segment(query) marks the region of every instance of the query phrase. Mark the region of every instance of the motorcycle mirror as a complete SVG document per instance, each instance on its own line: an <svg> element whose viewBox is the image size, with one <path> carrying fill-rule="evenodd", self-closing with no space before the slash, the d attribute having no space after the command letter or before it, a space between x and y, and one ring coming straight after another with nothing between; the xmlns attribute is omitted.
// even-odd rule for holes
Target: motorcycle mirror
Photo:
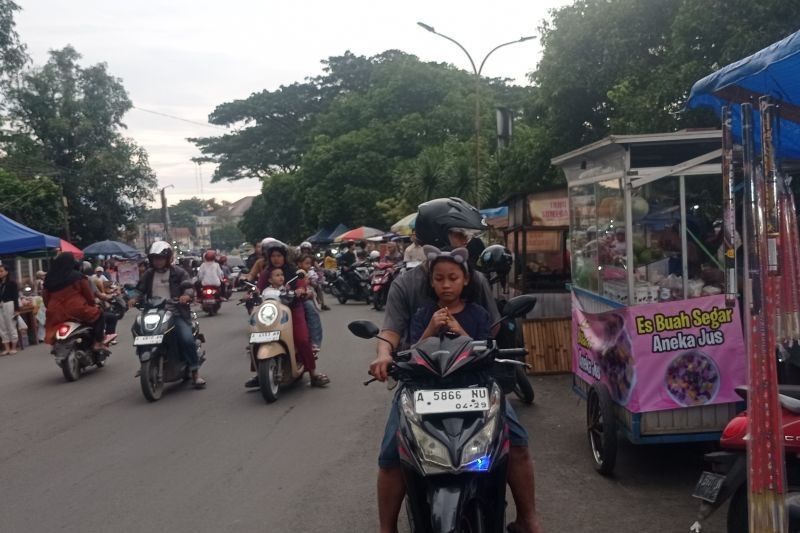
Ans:
<svg viewBox="0 0 800 533"><path fill-rule="evenodd" d="M368 339L377 337L379 333L379 328L372 322L364 320L359 320L348 323L348 328L353 334L361 338Z"/></svg>
<svg viewBox="0 0 800 533"><path fill-rule="evenodd" d="M536 296L528 295L520 295L508 301L504 307L503 312L503 316L509 318L515 318L527 315L531 311L533 310L537 302Z"/></svg>

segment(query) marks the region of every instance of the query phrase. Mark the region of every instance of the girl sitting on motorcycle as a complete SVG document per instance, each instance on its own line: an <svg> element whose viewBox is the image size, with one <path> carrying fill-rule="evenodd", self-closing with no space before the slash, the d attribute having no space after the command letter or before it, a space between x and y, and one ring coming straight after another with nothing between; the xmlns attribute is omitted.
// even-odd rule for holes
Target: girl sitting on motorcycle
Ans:
<svg viewBox="0 0 800 533"><path fill-rule="evenodd" d="M315 387L322 387L330 383L330 379L325 374L317 373L315 359L309 336L309 328L306 320L305 307L302 297L308 292L306 279L296 278L296 269L287 260L288 251L286 245L275 239L268 238L262 241L262 247L264 262L264 269L259 278L257 286L259 292L263 291L269 283L271 271L275 269L282 269L285 279L289 280L289 288L295 290L298 297L291 305L293 329L295 348L298 360L303 363L305 369L309 372L311 385ZM246 382L246 387L258 387L258 381L257 376Z"/></svg>
<svg viewBox="0 0 800 533"><path fill-rule="evenodd" d="M319 281L319 277L314 267L313 258L309 255L303 255L298 261L298 267L307 273L304 280L307 285L307 291L303 297L303 301L305 309L306 319L308 324L312 349L315 355L319 352L322 342L323 331L320 317L313 299L317 293L316 286Z"/></svg>
<svg viewBox="0 0 800 533"><path fill-rule="evenodd" d="M490 338L490 316L484 308L469 301L474 291L468 269L469 254L466 248L458 248L450 252L442 252L438 248L426 245L423 250L430 261L429 285L437 304L429 304L419 308L410 323L410 339L413 344L426 338L436 336L443 330L451 333L470 337L476 340L482 340Z"/></svg>
<svg viewBox="0 0 800 533"><path fill-rule="evenodd" d="M63 322L75 320L92 326L94 343L93 348L96 352L106 350L104 343L105 325L104 315L95 303L94 297L88 280L78 269L80 265L75 259L72 253L65 252L58 255L53 261L52 265L45 278L43 298L46 308L46 324L45 341L49 344L55 344L57 328Z"/></svg>

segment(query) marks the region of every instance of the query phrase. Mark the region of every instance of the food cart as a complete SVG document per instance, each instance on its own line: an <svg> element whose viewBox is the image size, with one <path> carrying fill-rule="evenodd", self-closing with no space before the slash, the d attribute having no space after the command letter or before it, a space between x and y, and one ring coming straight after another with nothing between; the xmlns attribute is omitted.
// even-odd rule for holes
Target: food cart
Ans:
<svg viewBox="0 0 800 533"><path fill-rule="evenodd" d="M635 444L717 441L723 428L742 405L733 389L746 381L745 351L737 299L726 295L722 260L717 256L721 239L716 219L722 215L721 132L717 129L658 134L613 136L553 159L553 164L564 169L569 190L572 320L573 390L587 401L587 431L597 471L606 475L614 470L619 434Z"/></svg>

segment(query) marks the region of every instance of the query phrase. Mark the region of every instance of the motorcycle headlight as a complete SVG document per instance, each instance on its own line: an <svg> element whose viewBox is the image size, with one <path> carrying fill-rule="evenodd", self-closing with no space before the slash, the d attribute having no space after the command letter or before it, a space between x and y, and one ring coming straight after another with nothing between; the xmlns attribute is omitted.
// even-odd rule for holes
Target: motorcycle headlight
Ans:
<svg viewBox="0 0 800 533"><path fill-rule="evenodd" d="M462 452L461 467L463 469L475 471L489 471L491 456L490 449L494 436L497 419L494 415L489 421L477 434L469 440Z"/></svg>
<svg viewBox="0 0 800 533"><path fill-rule="evenodd" d="M269 326L274 323L278 316L278 310L276 306L272 303L265 303L259 308L258 315L258 319L261 324L265 326Z"/></svg>
<svg viewBox="0 0 800 533"><path fill-rule="evenodd" d="M160 318L158 314L149 314L144 316L143 320L145 329L148 330L152 330L156 328L160 321Z"/></svg>
<svg viewBox="0 0 800 533"><path fill-rule="evenodd" d="M409 424L424 461L436 467L448 469L452 469L453 467L449 452L445 445L435 438L424 431L421 427L414 423Z"/></svg>

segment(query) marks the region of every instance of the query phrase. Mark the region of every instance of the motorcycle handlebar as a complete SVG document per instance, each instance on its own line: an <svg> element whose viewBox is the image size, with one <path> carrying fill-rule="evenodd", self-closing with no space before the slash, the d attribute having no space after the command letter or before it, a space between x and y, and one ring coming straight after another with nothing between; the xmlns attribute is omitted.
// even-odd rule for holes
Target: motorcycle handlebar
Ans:
<svg viewBox="0 0 800 533"><path fill-rule="evenodd" d="M524 348L511 348L507 349L499 349L497 355L504 358L526 356L528 355L528 351Z"/></svg>

